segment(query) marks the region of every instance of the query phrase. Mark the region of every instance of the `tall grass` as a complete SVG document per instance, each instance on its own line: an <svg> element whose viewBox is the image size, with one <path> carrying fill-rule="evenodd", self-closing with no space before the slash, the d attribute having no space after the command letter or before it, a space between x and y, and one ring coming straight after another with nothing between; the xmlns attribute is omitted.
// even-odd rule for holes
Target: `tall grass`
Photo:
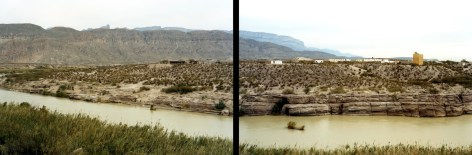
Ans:
<svg viewBox="0 0 472 155"><path fill-rule="evenodd" d="M81 150L86 154L232 154L232 143L229 139L206 137L193 137L187 136L181 133L172 132L158 126L130 126L122 124L118 124L114 125L103 122L85 115L66 115L53 112L49 112L43 108L38 109L33 107L2 104L0 107L0 154L69 154L75 150Z"/></svg>
<svg viewBox="0 0 472 155"><path fill-rule="evenodd" d="M278 148L265 148L259 147L255 145L245 144L240 144L239 150L241 155L329 155L333 154L336 155L468 155L472 154L472 145L460 147L452 147L444 145L440 147L425 146L417 145L404 144L390 145L381 146L365 145L346 145L333 149L320 149L318 148L300 149L288 147Z"/></svg>

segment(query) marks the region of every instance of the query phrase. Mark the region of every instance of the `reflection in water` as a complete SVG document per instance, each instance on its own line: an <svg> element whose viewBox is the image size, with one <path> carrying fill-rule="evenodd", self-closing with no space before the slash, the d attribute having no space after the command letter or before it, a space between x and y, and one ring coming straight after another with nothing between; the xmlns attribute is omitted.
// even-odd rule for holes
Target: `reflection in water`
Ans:
<svg viewBox="0 0 472 155"><path fill-rule="evenodd" d="M40 107L45 106L49 109L62 113L82 113L99 118L108 122L117 123L122 122L130 125L143 124L154 125L159 124L168 129L182 132L189 135L196 135L219 136L230 138L232 137L232 117L224 116L219 116L207 114L169 110L165 110L159 109L155 111L151 111L147 108L139 106L134 106L119 104L104 104L94 103L64 99L54 97L29 94L4 90L0 89L0 102L28 102L34 106Z"/></svg>
<svg viewBox="0 0 472 155"><path fill-rule="evenodd" d="M359 144L374 144L378 145L403 143L412 144L430 145L435 146L446 144L454 146L467 145L472 144L472 115L466 115L458 117L425 118L421 118L394 116L350 116L335 115L331 116L309 116L305 117L275 116L261 116L241 117L239 125L240 141L252 144L257 144L261 146L295 146L305 148L314 146L332 148L338 147L341 145L358 143ZM294 121L301 125L305 125L305 131L293 130L289 130L285 127L289 121Z"/></svg>

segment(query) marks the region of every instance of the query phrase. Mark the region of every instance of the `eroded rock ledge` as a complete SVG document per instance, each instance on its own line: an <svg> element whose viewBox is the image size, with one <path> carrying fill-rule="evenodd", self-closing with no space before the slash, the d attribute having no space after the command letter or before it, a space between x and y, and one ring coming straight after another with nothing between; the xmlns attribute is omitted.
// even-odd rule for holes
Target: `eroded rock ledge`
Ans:
<svg viewBox="0 0 472 155"><path fill-rule="evenodd" d="M458 116L466 114L472 114L472 94L406 94L388 95L384 94L374 95L321 95L317 96L309 95L285 95L276 94L272 95L246 95L241 98L240 110L243 115L257 115L282 114L294 116L340 115L378 115L399 116L422 117L435 117Z"/></svg>

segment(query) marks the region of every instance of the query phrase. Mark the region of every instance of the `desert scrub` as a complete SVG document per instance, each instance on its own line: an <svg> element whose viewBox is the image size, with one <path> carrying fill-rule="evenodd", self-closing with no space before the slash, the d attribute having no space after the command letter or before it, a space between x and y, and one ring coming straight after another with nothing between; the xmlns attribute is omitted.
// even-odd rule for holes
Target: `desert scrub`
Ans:
<svg viewBox="0 0 472 155"><path fill-rule="evenodd" d="M215 109L220 110L224 110L222 109L226 108L226 106L223 100L219 100L219 102L214 105Z"/></svg>
<svg viewBox="0 0 472 155"><path fill-rule="evenodd" d="M333 94L345 94L346 92L343 87L338 87L336 88L331 90L330 93Z"/></svg>
<svg viewBox="0 0 472 155"><path fill-rule="evenodd" d="M309 93L311 89L309 88L311 87L305 87L303 90L304 93L307 94Z"/></svg>
<svg viewBox="0 0 472 155"><path fill-rule="evenodd" d="M387 90L390 92L402 92L402 93L406 91L400 86L390 86L392 87L388 87Z"/></svg>
<svg viewBox="0 0 472 155"><path fill-rule="evenodd" d="M472 88L472 77L470 76L464 75L462 76L452 76L446 77L438 80L434 80L431 82L436 83L445 83L453 85L458 84L464 86L466 88Z"/></svg>
<svg viewBox="0 0 472 155"><path fill-rule="evenodd" d="M85 154L232 154L232 144L230 140L221 138L203 137L192 137L176 132L170 132L159 126L130 126L122 124L108 124L97 119L84 115L67 115L49 112L43 108L23 107L9 104L11 105L0 106L0 154L69 154L76 149L81 148Z"/></svg>
<svg viewBox="0 0 472 155"><path fill-rule="evenodd" d="M191 86L184 84L177 84L179 85L175 85L168 88L164 88L163 87L162 92L169 93L173 93L186 94L197 90L197 89Z"/></svg>
<svg viewBox="0 0 472 155"><path fill-rule="evenodd" d="M282 91L282 94L294 94L294 90L289 88L285 89Z"/></svg>
<svg viewBox="0 0 472 155"><path fill-rule="evenodd" d="M142 87L141 86L139 90L140 92L145 91L149 91L151 89L149 87L143 86Z"/></svg>
<svg viewBox="0 0 472 155"><path fill-rule="evenodd" d="M418 155L460 155L467 155L472 154L472 145L460 147L453 147L444 145L439 147L426 146L405 144L387 145L383 146L369 145L356 145L358 144L350 145L346 145L333 149L316 148L314 147L307 149L301 149L292 147L288 147L274 148L275 147L266 148L260 147L256 145L244 144L239 144L239 151L241 155L273 155L277 154L290 155L310 155L314 154L327 155L333 154L334 155L365 155L363 154L372 155L394 155L398 154L405 155L413 154Z"/></svg>

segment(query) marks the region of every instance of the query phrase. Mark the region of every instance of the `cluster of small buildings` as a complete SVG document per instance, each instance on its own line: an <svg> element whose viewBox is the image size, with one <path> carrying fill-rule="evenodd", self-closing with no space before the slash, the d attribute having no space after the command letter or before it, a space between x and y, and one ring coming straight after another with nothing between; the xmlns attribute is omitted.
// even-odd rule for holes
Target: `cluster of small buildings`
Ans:
<svg viewBox="0 0 472 155"><path fill-rule="evenodd" d="M423 54L420 54L416 52L413 55L413 61L409 60L398 59L386 58L373 58L375 57L370 58L366 58L352 59L347 58L327 59L314 59L303 57L299 57L289 60L285 60L285 62L289 62L302 63L304 62L309 63L320 63L329 62L333 63L344 62L354 62L375 63L390 63L394 64L403 63L411 63L419 65L423 65ZM271 59L270 64L278 65L283 64L284 61L280 60L272 60Z"/></svg>

